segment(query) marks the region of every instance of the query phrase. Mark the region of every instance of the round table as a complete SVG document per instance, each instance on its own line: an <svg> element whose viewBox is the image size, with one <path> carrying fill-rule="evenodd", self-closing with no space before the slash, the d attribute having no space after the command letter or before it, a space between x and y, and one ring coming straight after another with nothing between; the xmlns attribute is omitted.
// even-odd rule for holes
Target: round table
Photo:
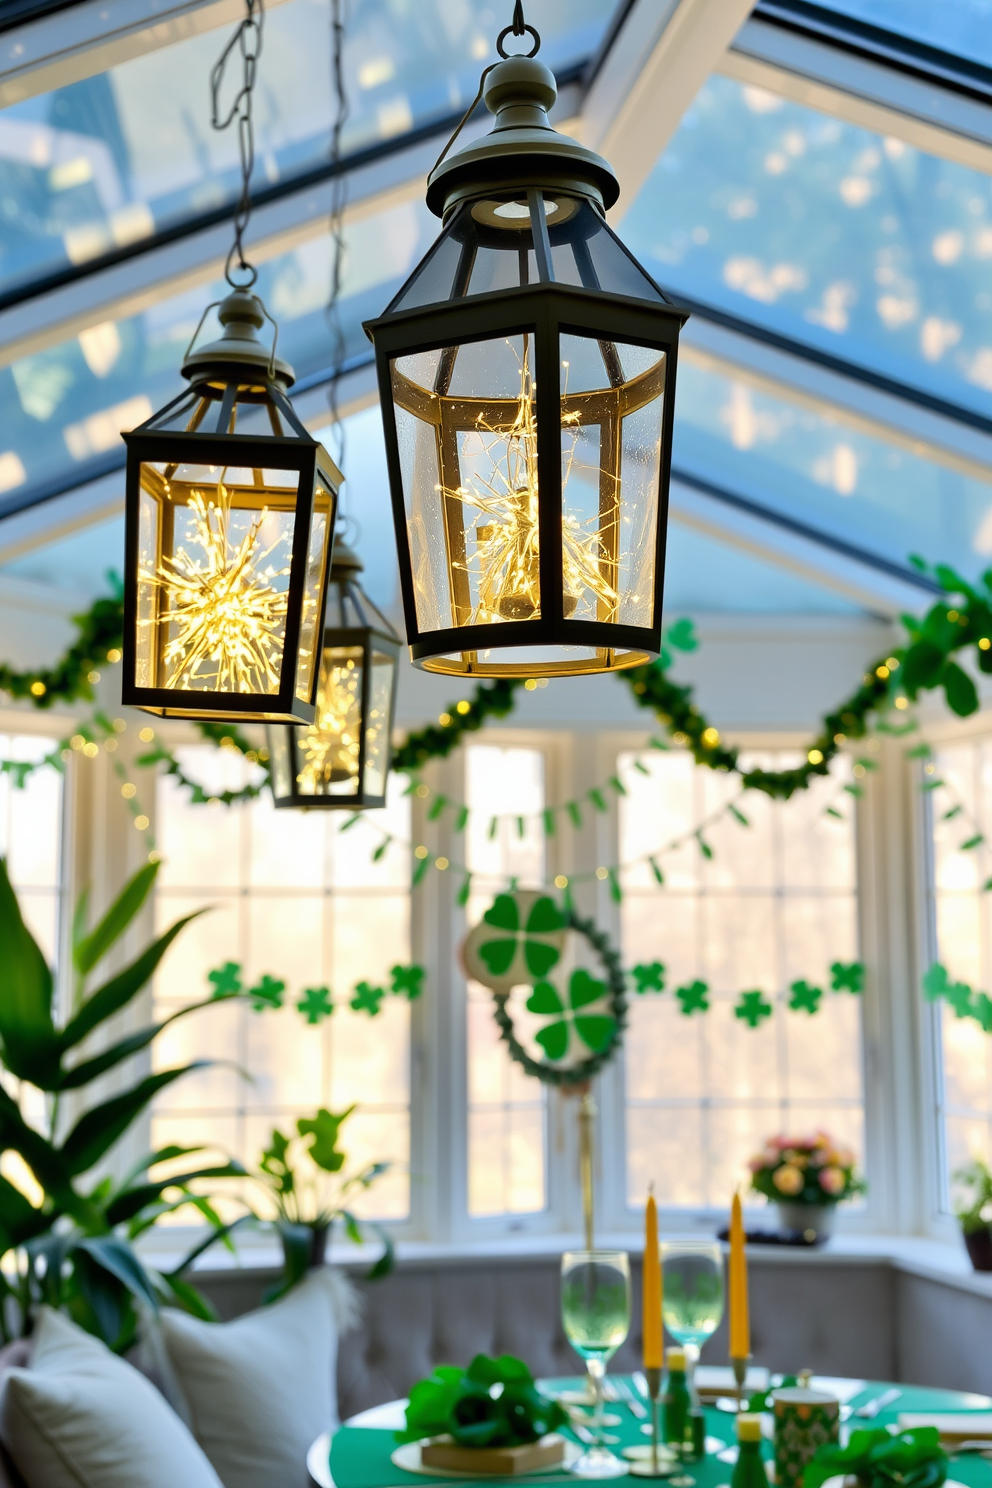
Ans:
<svg viewBox="0 0 992 1488"><path fill-rule="evenodd" d="M395 1446L393 1432L402 1425L405 1401L396 1401L361 1414L345 1423L333 1437L325 1432L310 1448L307 1466L318 1488L427 1488L431 1483L442 1484L444 1479L407 1472L394 1466L389 1457ZM987 1397L899 1384L902 1396L870 1421L853 1419L851 1425L894 1426L902 1413L963 1413L992 1411L992 1401ZM837 1396L854 1410L892 1387L889 1383L820 1378L814 1378L813 1385ZM966 1455L953 1460L952 1477L967 1488L992 1488L992 1463L979 1456ZM712 1454L703 1461L691 1464L688 1470L699 1488L717 1488L729 1482L731 1468ZM620 1400L610 1403L610 1411L621 1416L621 1423L609 1431L620 1440L613 1450L645 1441L640 1422ZM733 1439L733 1415L707 1406L705 1432L729 1445ZM534 1486L587 1483L559 1471L516 1479L497 1479L502 1486L514 1481ZM580 1379L538 1382L550 1390L581 1387ZM642 1479L633 1478L631 1488Z"/></svg>

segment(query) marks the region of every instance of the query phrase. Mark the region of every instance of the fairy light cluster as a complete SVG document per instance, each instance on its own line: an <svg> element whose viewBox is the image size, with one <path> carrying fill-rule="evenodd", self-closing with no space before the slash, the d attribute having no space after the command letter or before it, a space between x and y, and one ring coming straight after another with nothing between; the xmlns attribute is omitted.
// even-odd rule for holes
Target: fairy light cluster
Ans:
<svg viewBox="0 0 992 1488"><path fill-rule="evenodd" d="M471 484L462 483L453 495L480 513L473 523L475 549L462 566L475 580L478 598L471 612L470 624L527 620L541 615L539 563L540 551L537 447L536 386L531 375L529 338L525 337L520 366L520 385L512 423L507 427L480 413L475 424L481 468L472 469ZM604 575L600 559L601 539L599 530L588 532L573 514L562 515L563 616L573 616L584 593L591 592L597 600L601 619L614 620L620 603L617 591ZM563 490L567 485L577 454L579 413L562 411L561 426L576 429L563 468Z"/></svg>
<svg viewBox="0 0 992 1488"><path fill-rule="evenodd" d="M253 516L240 542L232 533L232 497L223 479L218 482L216 502L194 488L188 503L193 526L186 543L162 558L156 571L143 570L139 578L163 591L164 601L160 616L139 623L164 627L171 632L162 653L172 687L199 687L221 692L244 693L279 690L289 593L277 581L288 579L290 569L272 558L286 543L287 533L276 517L276 536L269 542L266 536L274 515L266 506Z"/></svg>
<svg viewBox="0 0 992 1488"><path fill-rule="evenodd" d="M330 785L354 778L358 773L360 752L362 671L352 657L326 665L322 670L317 694L316 719L302 734L303 765L297 779L301 789L308 794L323 794ZM370 720L370 732L376 725Z"/></svg>

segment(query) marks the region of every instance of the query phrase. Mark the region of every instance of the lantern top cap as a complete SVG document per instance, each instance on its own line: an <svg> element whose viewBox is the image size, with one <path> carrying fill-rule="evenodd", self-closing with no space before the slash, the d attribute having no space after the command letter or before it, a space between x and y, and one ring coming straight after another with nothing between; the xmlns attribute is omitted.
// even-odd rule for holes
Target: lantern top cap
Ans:
<svg viewBox="0 0 992 1488"><path fill-rule="evenodd" d="M335 539L332 551L330 577L331 581L346 582L351 580L353 576L364 571L364 564L356 552L341 540Z"/></svg>
<svg viewBox="0 0 992 1488"><path fill-rule="evenodd" d="M218 305L218 315L223 331L220 338L195 351L190 346L182 367L182 375L195 384L205 382L243 382L247 379L274 383L284 389L292 385L296 375L290 364L275 356L275 341L270 349L259 339L259 332L269 316L260 298L248 289L234 289Z"/></svg>
<svg viewBox="0 0 992 1488"><path fill-rule="evenodd" d="M619 183L608 162L570 137L554 129L546 115L558 95L553 72L535 58L516 55L492 66L485 83L484 100L496 119L491 132L438 163L429 176L426 197L428 207L441 218L458 202L502 190L528 188L588 196L603 209L612 206L619 197Z"/></svg>

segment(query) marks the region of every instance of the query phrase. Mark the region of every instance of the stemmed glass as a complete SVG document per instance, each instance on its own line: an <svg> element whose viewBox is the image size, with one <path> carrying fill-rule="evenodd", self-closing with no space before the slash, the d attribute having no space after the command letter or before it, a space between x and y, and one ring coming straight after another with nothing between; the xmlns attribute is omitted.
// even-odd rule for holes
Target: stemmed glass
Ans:
<svg viewBox="0 0 992 1488"><path fill-rule="evenodd" d="M699 1400L695 1385L695 1368L702 1344L716 1331L724 1312L724 1280L722 1251L718 1242L705 1240L674 1240L662 1242L663 1300L663 1321L670 1334L683 1347L686 1357L687 1383L693 1408L698 1408ZM693 1479L685 1477L681 1480L671 1479L676 1488L688 1488Z"/></svg>
<svg viewBox="0 0 992 1488"><path fill-rule="evenodd" d="M630 1275L628 1254L618 1251L592 1250L565 1253L561 1260L561 1305L564 1330L571 1345L585 1362L595 1387L595 1408L591 1424L593 1441L571 1467L573 1474L591 1478L607 1478L627 1474L628 1466L608 1449L602 1440L603 1384L607 1362L627 1337L630 1324Z"/></svg>

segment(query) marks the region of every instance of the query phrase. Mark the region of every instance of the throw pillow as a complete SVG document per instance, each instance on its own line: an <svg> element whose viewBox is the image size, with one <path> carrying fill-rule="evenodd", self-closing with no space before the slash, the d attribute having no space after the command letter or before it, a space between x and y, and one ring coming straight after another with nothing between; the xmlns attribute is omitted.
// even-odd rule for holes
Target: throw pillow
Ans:
<svg viewBox="0 0 992 1488"><path fill-rule="evenodd" d="M42 1308L32 1341L30 1368L10 1368L0 1386L0 1438L30 1488L153 1488L221 1488L217 1475L193 1437L150 1382L101 1343L54 1310Z"/></svg>
<svg viewBox="0 0 992 1488"><path fill-rule="evenodd" d="M337 1425L336 1382L337 1339L354 1320L358 1304L352 1287L337 1269L326 1267L314 1270L282 1300L228 1323L208 1323L169 1308L160 1315L163 1339L174 1382L184 1396L184 1417L226 1488L311 1488L305 1454L318 1435Z"/></svg>

